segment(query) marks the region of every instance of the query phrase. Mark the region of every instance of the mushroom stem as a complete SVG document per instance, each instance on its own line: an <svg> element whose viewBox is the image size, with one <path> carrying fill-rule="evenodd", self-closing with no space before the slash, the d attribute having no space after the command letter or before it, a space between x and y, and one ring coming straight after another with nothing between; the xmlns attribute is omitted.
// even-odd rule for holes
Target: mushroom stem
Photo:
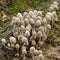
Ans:
<svg viewBox="0 0 60 60"><path fill-rule="evenodd" d="M32 56L32 60L35 60L34 57L33 53Z"/></svg>
<svg viewBox="0 0 60 60"><path fill-rule="evenodd" d="M25 53L23 56L23 60L26 60Z"/></svg>

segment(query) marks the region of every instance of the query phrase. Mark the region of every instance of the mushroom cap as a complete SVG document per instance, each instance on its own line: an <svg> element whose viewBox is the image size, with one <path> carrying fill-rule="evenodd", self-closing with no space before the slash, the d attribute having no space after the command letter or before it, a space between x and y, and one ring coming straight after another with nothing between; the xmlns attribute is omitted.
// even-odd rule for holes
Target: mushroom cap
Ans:
<svg viewBox="0 0 60 60"><path fill-rule="evenodd" d="M35 14L34 13L33 11L29 11L29 15L31 16Z"/></svg>
<svg viewBox="0 0 60 60"><path fill-rule="evenodd" d="M54 7L52 5L49 9L49 11L54 11Z"/></svg>
<svg viewBox="0 0 60 60"><path fill-rule="evenodd" d="M42 51L40 50L37 52L40 54L42 54Z"/></svg>
<svg viewBox="0 0 60 60"><path fill-rule="evenodd" d="M16 38L11 36L10 39L10 43L15 44L16 42Z"/></svg>
<svg viewBox="0 0 60 60"><path fill-rule="evenodd" d="M35 40L33 40L32 43L33 46L37 45L36 44Z"/></svg>
<svg viewBox="0 0 60 60"><path fill-rule="evenodd" d="M26 49L23 49L22 52L23 55L27 53Z"/></svg>
<svg viewBox="0 0 60 60"><path fill-rule="evenodd" d="M42 11L38 11L37 14L38 16L42 16Z"/></svg>
<svg viewBox="0 0 60 60"><path fill-rule="evenodd" d="M17 17L16 16L15 22L20 23L20 19Z"/></svg>
<svg viewBox="0 0 60 60"><path fill-rule="evenodd" d="M46 18L43 18L42 23L43 24L47 24L47 22Z"/></svg>
<svg viewBox="0 0 60 60"><path fill-rule="evenodd" d="M45 18L47 21L48 22L52 21L51 20L51 19L50 15L46 15Z"/></svg>
<svg viewBox="0 0 60 60"><path fill-rule="evenodd" d="M26 30L24 25L21 25L20 29L22 29L20 30L24 32Z"/></svg>
<svg viewBox="0 0 60 60"><path fill-rule="evenodd" d="M14 16L13 15L12 20L15 20L17 18Z"/></svg>
<svg viewBox="0 0 60 60"><path fill-rule="evenodd" d="M37 35L39 38L43 36L41 31L39 31L38 30Z"/></svg>
<svg viewBox="0 0 60 60"><path fill-rule="evenodd" d="M33 45L31 48L30 46L30 53L33 54L34 54L35 48Z"/></svg>
<svg viewBox="0 0 60 60"><path fill-rule="evenodd" d="M14 44L10 44L10 45L12 48L16 46Z"/></svg>
<svg viewBox="0 0 60 60"><path fill-rule="evenodd" d="M22 46L22 50L24 50L25 49L26 51L26 47L24 46Z"/></svg>
<svg viewBox="0 0 60 60"><path fill-rule="evenodd" d="M25 18L24 20L25 24L29 24L29 22L28 18Z"/></svg>
<svg viewBox="0 0 60 60"><path fill-rule="evenodd" d="M19 13L15 16L20 17L22 17L22 15L23 14Z"/></svg>
<svg viewBox="0 0 60 60"><path fill-rule="evenodd" d="M44 60L44 57L41 53L38 57L38 60Z"/></svg>
<svg viewBox="0 0 60 60"><path fill-rule="evenodd" d="M23 35L18 35L18 40L21 41L23 40L21 40L23 37Z"/></svg>
<svg viewBox="0 0 60 60"><path fill-rule="evenodd" d="M4 38L1 40L2 44L6 44L6 40Z"/></svg>
<svg viewBox="0 0 60 60"><path fill-rule="evenodd" d="M35 10L34 9L34 13L37 13L39 11Z"/></svg>
<svg viewBox="0 0 60 60"><path fill-rule="evenodd" d="M34 24L35 23L34 19L30 18L30 24Z"/></svg>
<svg viewBox="0 0 60 60"><path fill-rule="evenodd" d="M31 28L30 29L32 28L31 24L26 25Z"/></svg>
<svg viewBox="0 0 60 60"><path fill-rule="evenodd" d="M47 24L47 29L51 30L49 29L51 29L51 25L49 24Z"/></svg>
<svg viewBox="0 0 60 60"><path fill-rule="evenodd" d="M29 37L30 36L30 32L28 31L26 31L25 34L25 36Z"/></svg>
<svg viewBox="0 0 60 60"><path fill-rule="evenodd" d="M57 14L56 15L56 11L53 11L52 13L55 18L56 18Z"/></svg>
<svg viewBox="0 0 60 60"><path fill-rule="evenodd" d="M41 21L39 20L37 20L35 24L36 26L40 26L41 25Z"/></svg>
<svg viewBox="0 0 60 60"><path fill-rule="evenodd" d="M23 15L25 17L29 14L26 12L24 12Z"/></svg>
<svg viewBox="0 0 60 60"><path fill-rule="evenodd" d="M42 26L40 26L39 29L41 32L44 32L44 27Z"/></svg>
<svg viewBox="0 0 60 60"><path fill-rule="evenodd" d="M57 11L58 7L57 4L56 6L55 4L54 7Z"/></svg>
<svg viewBox="0 0 60 60"><path fill-rule="evenodd" d="M7 47L11 47L11 44L9 43L8 42Z"/></svg>
<svg viewBox="0 0 60 60"><path fill-rule="evenodd" d="M17 48L15 49L17 49L21 48L20 47L19 43L18 45L17 43L15 47Z"/></svg>
<svg viewBox="0 0 60 60"><path fill-rule="evenodd" d="M47 12L46 16L51 16L49 17L53 18L53 14L51 12Z"/></svg>
<svg viewBox="0 0 60 60"><path fill-rule="evenodd" d="M37 48L34 52L35 55L38 55L38 51Z"/></svg>
<svg viewBox="0 0 60 60"><path fill-rule="evenodd" d="M25 18L30 19L29 13Z"/></svg>
<svg viewBox="0 0 60 60"><path fill-rule="evenodd" d="M58 4L56 0L53 4L58 6Z"/></svg>
<svg viewBox="0 0 60 60"><path fill-rule="evenodd" d="M30 44L29 43L26 37L22 37L22 42L26 45Z"/></svg>
<svg viewBox="0 0 60 60"><path fill-rule="evenodd" d="M38 16L37 15L37 12L39 11L35 10L34 11L34 15Z"/></svg>
<svg viewBox="0 0 60 60"><path fill-rule="evenodd" d="M32 20L33 18L36 22L36 15L32 15Z"/></svg>
<svg viewBox="0 0 60 60"><path fill-rule="evenodd" d="M42 21L42 17L38 16L37 15L37 20L38 20Z"/></svg>
<svg viewBox="0 0 60 60"><path fill-rule="evenodd" d="M26 31L30 31L31 29L31 27L27 26L26 27Z"/></svg>
<svg viewBox="0 0 60 60"><path fill-rule="evenodd" d="M22 20L20 21L21 25L24 25L24 20Z"/></svg>

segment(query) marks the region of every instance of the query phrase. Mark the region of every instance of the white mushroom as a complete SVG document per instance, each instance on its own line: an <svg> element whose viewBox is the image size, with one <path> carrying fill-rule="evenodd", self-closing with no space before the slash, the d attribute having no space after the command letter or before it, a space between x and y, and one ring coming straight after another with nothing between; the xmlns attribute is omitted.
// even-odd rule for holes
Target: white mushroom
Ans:
<svg viewBox="0 0 60 60"><path fill-rule="evenodd" d="M41 21L39 20L37 20L35 24L35 26L39 27L41 25Z"/></svg>
<svg viewBox="0 0 60 60"><path fill-rule="evenodd" d="M37 36L37 34L35 30L32 30L32 36L35 40Z"/></svg>
<svg viewBox="0 0 60 60"><path fill-rule="evenodd" d="M38 51L39 50L35 49L34 53L37 57L38 53Z"/></svg>
<svg viewBox="0 0 60 60"><path fill-rule="evenodd" d="M52 13L54 17L55 19L57 15L56 16L56 11L53 11Z"/></svg>
<svg viewBox="0 0 60 60"><path fill-rule="evenodd" d="M35 46L36 44L35 40L32 40L32 45Z"/></svg>
<svg viewBox="0 0 60 60"><path fill-rule="evenodd" d="M30 49L30 53L32 54L32 60L34 60L34 55L35 47L32 46Z"/></svg>
<svg viewBox="0 0 60 60"><path fill-rule="evenodd" d="M29 11L29 14L30 16L34 15L33 11Z"/></svg>
<svg viewBox="0 0 60 60"><path fill-rule="evenodd" d="M51 29L51 25L50 24L46 24L48 25L46 26L49 31Z"/></svg>
<svg viewBox="0 0 60 60"><path fill-rule="evenodd" d="M37 14L38 16L42 16L42 11L38 11Z"/></svg>
<svg viewBox="0 0 60 60"><path fill-rule="evenodd" d="M28 45L29 43L26 37L22 37L22 41L24 45Z"/></svg>
<svg viewBox="0 0 60 60"><path fill-rule="evenodd" d="M42 23L43 25L47 24L47 22L46 18L43 18Z"/></svg>
<svg viewBox="0 0 60 60"><path fill-rule="evenodd" d="M3 38L1 41L4 46L6 43L6 39Z"/></svg>
<svg viewBox="0 0 60 60"><path fill-rule="evenodd" d="M21 19L23 19L23 17L21 13L18 13L16 16Z"/></svg>
<svg viewBox="0 0 60 60"><path fill-rule="evenodd" d="M10 42L9 44L8 42L7 47L10 48L11 46Z"/></svg>
<svg viewBox="0 0 60 60"><path fill-rule="evenodd" d="M53 4L58 6L58 2L57 4L56 0Z"/></svg>
<svg viewBox="0 0 60 60"><path fill-rule="evenodd" d="M49 9L49 11L54 11L54 6L51 6Z"/></svg>
<svg viewBox="0 0 60 60"><path fill-rule="evenodd" d="M17 16L15 20L16 23L20 23L20 20Z"/></svg>
<svg viewBox="0 0 60 60"><path fill-rule="evenodd" d="M26 57L25 56L27 53L26 49L24 49L22 50L23 60L26 60Z"/></svg>
<svg viewBox="0 0 60 60"><path fill-rule="evenodd" d="M23 25L22 24L20 28L22 32L25 32L25 26Z"/></svg>
<svg viewBox="0 0 60 60"><path fill-rule="evenodd" d="M33 24L31 25L35 24L35 20L31 18L30 19L30 24Z"/></svg>
<svg viewBox="0 0 60 60"><path fill-rule="evenodd" d="M26 50L26 47L24 46L22 46L21 50Z"/></svg>
<svg viewBox="0 0 60 60"><path fill-rule="evenodd" d="M48 16L46 17L50 16L50 19L48 20L53 20L53 14L51 12L47 12L46 16Z"/></svg>
<svg viewBox="0 0 60 60"><path fill-rule="evenodd" d="M47 39L47 36L45 32L43 32L43 38L42 36L43 41Z"/></svg>
<svg viewBox="0 0 60 60"><path fill-rule="evenodd" d="M27 26L29 24L29 20L26 18L25 17L24 21Z"/></svg>
<svg viewBox="0 0 60 60"><path fill-rule="evenodd" d="M42 52L40 49L38 52L39 55L43 53Z"/></svg>
<svg viewBox="0 0 60 60"><path fill-rule="evenodd" d="M43 36L41 31L38 31L37 33L37 37L41 38Z"/></svg>
<svg viewBox="0 0 60 60"><path fill-rule="evenodd" d="M30 32L28 31L26 31L25 34L26 37L29 37L30 36Z"/></svg>
<svg viewBox="0 0 60 60"><path fill-rule="evenodd" d="M30 31L31 29L31 27L27 26L26 27L26 31Z"/></svg>
<svg viewBox="0 0 60 60"><path fill-rule="evenodd" d="M33 18L35 22L36 20L36 15L32 15L32 20Z"/></svg>
<svg viewBox="0 0 60 60"><path fill-rule="evenodd" d="M45 18L46 19L49 24L51 20L52 20L50 16L51 15L46 15Z"/></svg>
<svg viewBox="0 0 60 60"><path fill-rule="evenodd" d="M47 28L48 27L44 26L44 32L47 32Z"/></svg>
<svg viewBox="0 0 60 60"><path fill-rule="evenodd" d="M16 38L11 36L10 39L10 43L15 44L16 42Z"/></svg>
<svg viewBox="0 0 60 60"><path fill-rule="evenodd" d="M44 58L43 54L41 54L38 56L38 60L44 60Z"/></svg>
<svg viewBox="0 0 60 60"><path fill-rule="evenodd" d="M37 12L39 11L35 10L34 11L34 15L38 16L37 15Z"/></svg>
<svg viewBox="0 0 60 60"><path fill-rule="evenodd" d="M32 28L31 24L26 25L31 28L30 29Z"/></svg>
<svg viewBox="0 0 60 60"><path fill-rule="evenodd" d="M29 14L26 12L24 12L23 15L25 17Z"/></svg>
<svg viewBox="0 0 60 60"><path fill-rule="evenodd" d="M39 20L42 21L42 17L38 16L36 17L38 21Z"/></svg>
<svg viewBox="0 0 60 60"><path fill-rule="evenodd" d="M54 5L54 7L57 11L58 10L58 6L56 5Z"/></svg>
<svg viewBox="0 0 60 60"><path fill-rule="evenodd" d="M19 49L20 48L19 44L16 44L15 47L17 49Z"/></svg>
<svg viewBox="0 0 60 60"><path fill-rule="evenodd" d="M41 32L44 32L44 27L42 26L40 26L39 29Z"/></svg>
<svg viewBox="0 0 60 60"><path fill-rule="evenodd" d="M31 48L30 46L30 53L33 54L34 54L35 48L33 45Z"/></svg>
<svg viewBox="0 0 60 60"><path fill-rule="evenodd" d="M11 48L14 48L16 46L14 44L10 44Z"/></svg>
<svg viewBox="0 0 60 60"><path fill-rule="evenodd" d="M15 24L16 22L16 17L14 15L12 18L11 25Z"/></svg>

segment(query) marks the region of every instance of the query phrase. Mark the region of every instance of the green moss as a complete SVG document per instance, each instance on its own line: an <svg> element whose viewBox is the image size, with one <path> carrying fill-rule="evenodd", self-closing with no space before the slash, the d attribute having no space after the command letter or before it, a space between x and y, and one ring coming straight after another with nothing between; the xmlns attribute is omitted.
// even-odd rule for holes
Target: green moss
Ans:
<svg viewBox="0 0 60 60"><path fill-rule="evenodd" d="M18 0L14 2L12 2L14 3L9 6L9 11L13 14L15 15L16 14L19 12L22 12L26 10L26 9L30 9L32 7L27 4L25 4L27 3L23 1L23 2Z"/></svg>
<svg viewBox="0 0 60 60"><path fill-rule="evenodd" d="M41 3L40 0L30 0L32 1L26 0L17 0L10 5L9 6L8 8L9 12L10 12L15 15L19 12L22 12L26 10L33 9L39 7Z"/></svg>

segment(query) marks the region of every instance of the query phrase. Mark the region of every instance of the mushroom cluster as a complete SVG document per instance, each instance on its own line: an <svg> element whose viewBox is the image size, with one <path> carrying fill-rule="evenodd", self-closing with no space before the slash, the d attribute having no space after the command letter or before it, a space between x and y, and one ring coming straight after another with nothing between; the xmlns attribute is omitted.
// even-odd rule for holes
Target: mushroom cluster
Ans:
<svg viewBox="0 0 60 60"><path fill-rule="evenodd" d="M12 27L12 32L13 36L10 36L9 41L10 42L6 42L6 40L4 39L2 39L2 43L5 47L5 43L6 45L7 43L6 48L7 46L8 50L12 50L10 49L15 50L17 51L14 53L16 57L17 56L21 55L23 58L23 60L26 60L26 55L28 55L28 50L31 55L33 60L36 60L34 59L39 60L44 60L44 57L40 47L42 46L47 39L47 32L52 29L50 23L56 21L58 21L56 11L57 8L58 10L58 4L59 3L55 2L50 6L49 10L45 15L44 17L42 12L44 11L40 11L34 10L35 11L24 12L23 14L19 13L15 16L12 17L11 25Z"/></svg>
<svg viewBox="0 0 60 60"><path fill-rule="evenodd" d="M58 4L55 0L55 2L53 2L53 5L52 3L49 9L49 11L53 11L58 9Z"/></svg>

